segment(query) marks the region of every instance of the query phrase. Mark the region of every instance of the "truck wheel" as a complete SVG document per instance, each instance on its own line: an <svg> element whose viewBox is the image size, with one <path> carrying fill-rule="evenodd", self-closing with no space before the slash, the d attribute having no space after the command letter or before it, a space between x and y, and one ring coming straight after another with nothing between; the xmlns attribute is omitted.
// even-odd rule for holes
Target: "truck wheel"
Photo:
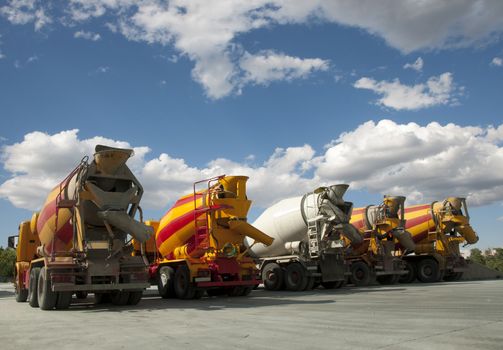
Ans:
<svg viewBox="0 0 503 350"><path fill-rule="evenodd" d="M157 285L160 296L165 299L169 298L173 298L176 296L174 290L174 277L175 273L174 269L168 266L162 266L159 271L158 281Z"/></svg>
<svg viewBox="0 0 503 350"><path fill-rule="evenodd" d="M358 261L351 264L351 269L350 282L356 286L367 286L370 284L371 280L371 272L367 264L361 261Z"/></svg>
<svg viewBox="0 0 503 350"><path fill-rule="evenodd" d="M88 293L89 292L83 291L77 291L75 294L77 299L87 299Z"/></svg>
<svg viewBox="0 0 503 350"><path fill-rule="evenodd" d="M16 282L15 289L15 298L17 302L26 302L28 298L28 290L23 288L20 288L18 284Z"/></svg>
<svg viewBox="0 0 503 350"><path fill-rule="evenodd" d="M176 296L180 299L193 299L195 294L195 288L190 278L190 272L189 268L185 265L180 265L177 269L175 273L174 280L174 289Z"/></svg>
<svg viewBox="0 0 503 350"><path fill-rule="evenodd" d="M111 293L111 300L112 304L119 306L123 306L127 304L129 299L130 293L126 291L115 291Z"/></svg>
<svg viewBox="0 0 503 350"><path fill-rule="evenodd" d="M38 267L33 267L30 272L29 283L29 298L28 296L29 301L29 305L32 307L37 307L39 306L38 299L38 293L37 289L38 284L38 280L40 272L40 268Z"/></svg>
<svg viewBox="0 0 503 350"><path fill-rule="evenodd" d="M438 281L439 273L439 269L438 264L434 259L427 258L420 261L417 266L417 277L421 282L426 283L432 283Z"/></svg>
<svg viewBox="0 0 503 350"><path fill-rule="evenodd" d="M416 278L416 268L414 263L410 261L405 260L405 268L406 274L400 275L399 280L400 283L409 284L407 283L412 283Z"/></svg>
<svg viewBox="0 0 503 350"><path fill-rule="evenodd" d="M400 276L401 275L389 274L391 275L386 275L378 276L377 278L377 282L382 285L392 285L397 283Z"/></svg>
<svg viewBox="0 0 503 350"><path fill-rule="evenodd" d="M288 265L285 272L285 283L287 290L294 291L300 291L305 289L308 282L308 278L306 269L298 262L295 262Z"/></svg>
<svg viewBox="0 0 503 350"><path fill-rule="evenodd" d="M130 305L137 305L140 301L141 300L143 295L143 291L131 291L130 293L129 291L129 296L127 304Z"/></svg>
<svg viewBox="0 0 503 350"><path fill-rule="evenodd" d="M39 305L40 309L45 310L52 310L56 306L56 302L58 297L57 293L52 291L51 286L51 281L49 273L48 274L47 269L44 265L40 271L38 281L37 292Z"/></svg>
<svg viewBox="0 0 503 350"><path fill-rule="evenodd" d="M283 285L284 277L284 273L282 269L278 264L274 263L268 263L262 270L262 278L264 285L265 289L273 291L277 291L281 289Z"/></svg>
<svg viewBox="0 0 503 350"><path fill-rule="evenodd" d="M71 303L72 297L72 292L59 292L57 296L57 301L55 307L59 310L68 309Z"/></svg>

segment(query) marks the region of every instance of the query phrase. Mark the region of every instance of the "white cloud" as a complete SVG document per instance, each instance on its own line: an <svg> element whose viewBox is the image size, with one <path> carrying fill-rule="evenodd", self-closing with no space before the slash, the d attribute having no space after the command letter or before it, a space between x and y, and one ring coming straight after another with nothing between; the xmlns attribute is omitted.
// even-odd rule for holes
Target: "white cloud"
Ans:
<svg viewBox="0 0 503 350"><path fill-rule="evenodd" d="M335 23L363 29L369 33L384 39L387 44L407 54L413 51L473 46L497 40L503 29L503 2L486 0L466 0L450 1L428 0L419 1L323 0L301 1L283 0L173 0L168 2L159 0L70 0L66 6L52 5L51 10L57 8L65 14L57 18L63 18L63 22L73 21L78 23L105 16L109 30L120 33L130 40L171 45L182 55L194 62L192 78L201 84L209 98L218 99L239 91L246 82L247 72L241 70L239 64L246 49L242 50L239 38L243 34L262 28L268 29L281 25L299 25L324 22ZM13 23L26 23L37 20L35 13L42 9L41 0L11 0L0 11ZM50 20L42 11L46 19L40 21L39 27ZM274 67L263 71L275 74Z"/></svg>
<svg viewBox="0 0 503 350"><path fill-rule="evenodd" d="M74 33L74 37L76 38L80 38L93 41L97 41L101 39L101 35L98 33L91 32L87 31L82 31L82 30Z"/></svg>
<svg viewBox="0 0 503 350"><path fill-rule="evenodd" d="M405 69L411 69L421 72L424 64L423 59L420 57L418 57L415 62L411 63L407 63L402 67Z"/></svg>
<svg viewBox="0 0 503 350"><path fill-rule="evenodd" d="M52 23L52 19L47 14L42 1L36 0L8 0L6 5L0 7L0 14L9 20L12 24L25 24L33 22L35 30L38 31L48 24Z"/></svg>
<svg viewBox="0 0 503 350"><path fill-rule="evenodd" d="M249 196L257 207L265 207L282 198L303 193L321 185L345 182L350 184L352 189L362 189L373 193L406 195L408 204L423 201L440 200L448 196L467 196L470 205L483 205L495 202L503 202L503 125L486 128L433 123L423 126L414 123L398 124L389 120L382 120L377 123L369 121L350 131L343 133L319 154L309 145L276 149L266 162L255 165L249 164L250 159L238 162L222 158L212 160L200 167L189 165L186 160L166 154L146 158L150 151L149 147L134 147L135 155L128 163L144 186L145 192L142 206L147 209L163 208L185 193L190 192L194 181L222 174L249 176ZM37 132L28 133L21 142L3 146L1 151L4 168L11 175L0 186L0 198L7 198L14 206L37 210L51 188L65 177L84 155L92 155L94 145L100 143L118 147L131 147L130 143L99 137L79 140L77 130L68 130L53 135Z"/></svg>
<svg viewBox="0 0 503 350"><path fill-rule="evenodd" d="M398 79L391 81L377 81L371 78L363 77L358 80L354 83L354 87L360 89L368 89L383 97L377 100L377 104L397 110L415 110L439 105L452 104L458 103L456 97L461 94L463 89L456 87L453 81L452 74L447 72L438 76L434 76L429 78L426 83L422 83L411 86L402 84Z"/></svg>
<svg viewBox="0 0 503 350"><path fill-rule="evenodd" d="M242 81L263 85L268 85L271 81L282 80L290 81L294 79L305 78L315 71L326 71L329 66L329 62L318 58L312 59L303 59L286 55L281 53L276 53L272 51L263 51L254 56L247 52L240 58L240 67L246 73Z"/></svg>
<svg viewBox="0 0 503 350"><path fill-rule="evenodd" d="M500 67L503 66L503 59L499 57L494 57L491 62L491 65Z"/></svg>

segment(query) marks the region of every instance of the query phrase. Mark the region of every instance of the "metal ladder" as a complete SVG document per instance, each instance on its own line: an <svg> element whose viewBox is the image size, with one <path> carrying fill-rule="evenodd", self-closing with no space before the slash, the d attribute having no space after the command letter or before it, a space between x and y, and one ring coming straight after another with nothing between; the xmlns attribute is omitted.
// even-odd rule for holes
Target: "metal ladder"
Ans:
<svg viewBox="0 0 503 350"><path fill-rule="evenodd" d="M193 187L194 218L195 229L194 242L195 247L202 249L209 249L209 239L210 233L209 220L209 216L211 207L211 203L209 203L210 197L210 190L213 184L225 175L220 176L194 182ZM203 192L199 191L199 193L196 188L198 184L204 183L205 181L207 184L206 194L208 203L206 203L203 197L202 204L198 209L197 204L197 196L204 196ZM204 214L202 218L199 217Z"/></svg>
<svg viewBox="0 0 503 350"><path fill-rule="evenodd" d="M320 257L319 256L319 222L318 218L313 218L315 219L308 220L308 229L307 233L308 233L309 255L311 259Z"/></svg>

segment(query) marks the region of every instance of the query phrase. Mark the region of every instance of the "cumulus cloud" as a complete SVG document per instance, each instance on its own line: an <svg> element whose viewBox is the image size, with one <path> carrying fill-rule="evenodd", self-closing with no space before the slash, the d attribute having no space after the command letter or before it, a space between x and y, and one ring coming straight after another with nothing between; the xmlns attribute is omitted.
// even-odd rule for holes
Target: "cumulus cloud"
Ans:
<svg viewBox="0 0 503 350"><path fill-rule="evenodd" d="M74 33L74 37L76 38L80 38L93 41L97 41L101 39L101 35L98 33L91 32L89 31L85 31L81 30Z"/></svg>
<svg viewBox="0 0 503 350"><path fill-rule="evenodd" d="M315 71L326 71L329 66L329 62L318 58L312 59L303 59L286 55L281 53L276 53L273 51L263 51L256 55L245 53L240 60L240 67L245 71L244 81L262 85L267 85L271 82L277 80L285 80L290 81L294 79L305 78Z"/></svg>
<svg viewBox="0 0 503 350"><path fill-rule="evenodd" d="M52 19L46 14L46 10L43 5L43 2L38 0L8 0L6 5L0 7L0 15L4 16L9 21L14 24L25 24L33 22L35 30L38 31L48 24L52 23Z"/></svg>
<svg viewBox="0 0 503 350"><path fill-rule="evenodd" d="M503 66L503 59L499 57L494 57L491 62L491 65L494 66L500 67Z"/></svg>
<svg viewBox="0 0 503 350"><path fill-rule="evenodd" d="M284 25L302 25L314 22L335 23L362 29L383 39L389 45L405 53L421 50L427 50L473 46L497 40L503 29L503 5L502 1L478 0L439 1L435 0L416 1L324 0L303 1L287 0L234 0L230 1L200 0L173 0L168 2L159 0L71 0L64 6L51 6L63 11L63 15L54 14L53 18L62 18L66 22L80 23L101 17L107 18L107 27L131 40L174 46L178 53L194 62L192 78L201 84L209 98L218 99L239 91L247 83L256 84L248 72L241 69L240 64L244 58L240 36L254 30ZM19 24L37 21L36 11L42 9L40 0L11 0L0 10L11 22ZM274 66L261 70L278 76ZM266 63L274 64L274 60L265 60ZM44 23L51 20L44 15L47 20L39 22ZM262 81L272 81L270 76ZM299 57L294 59L308 61ZM286 78L293 76L286 74Z"/></svg>
<svg viewBox="0 0 503 350"><path fill-rule="evenodd" d="M420 57L419 57L412 63L407 63L402 67L405 69L411 69L416 71L421 72L424 64L423 59Z"/></svg>
<svg viewBox="0 0 503 350"><path fill-rule="evenodd" d="M462 89L456 87L451 73L447 72L437 76L430 77L427 82L409 86L401 83L399 79L391 81L377 81L371 78L363 77L358 80L354 83L354 88L371 90L382 97L376 101L377 104L397 110L415 110L440 105L452 104L457 103L457 96L462 93Z"/></svg>
<svg viewBox="0 0 503 350"><path fill-rule="evenodd" d="M276 149L266 161L260 164L250 164L250 159L238 162L223 158L215 159L202 166L190 165L186 160L167 154L149 156L151 150L147 147L134 147L135 153L129 164L144 186L145 192L142 206L147 209L163 208L185 193L190 192L194 181L222 174L249 176L249 196L257 207L265 207L280 199L304 193L322 185L338 183L349 183L352 189L361 189L372 193L406 195L408 204L424 201L440 200L448 196L467 196L470 205L482 205L503 201L503 124L497 127L480 127L433 123L423 126L413 123L399 124L389 120L382 120L378 122L369 121L348 132L343 133L318 154L310 145L296 146ZM70 130L51 135L40 132L28 133L21 142L3 146L1 153L4 168L11 175L0 186L0 197L9 200L14 206L36 210L42 203L50 189L65 177L84 155L92 155L95 144L105 144L117 147L133 147L127 142L98 137L79 139L77 130Z"/></svg>

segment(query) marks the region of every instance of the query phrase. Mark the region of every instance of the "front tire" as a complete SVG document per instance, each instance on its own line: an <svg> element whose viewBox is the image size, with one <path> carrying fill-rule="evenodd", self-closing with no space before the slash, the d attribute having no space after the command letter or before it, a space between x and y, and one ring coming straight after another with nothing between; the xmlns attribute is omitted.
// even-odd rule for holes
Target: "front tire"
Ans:
<svg viewBox="0 0 503 350"><path fill-rule="evenodd" d="M28 293L30 292L26 289L22 288L21 289L17 283L16 282L15 291L15 300L18 302L26 302L28 298Z"/></svg>
<svg viewBox="0 0 503 350"><path fill-rule="evenodd" d="M421 282L426 283L431 283L439 281L439 272L440 274L438 263L432 259L428 258L420 261L417 266L417 277Z"/></svg>
<svg viewBox="0 0 503 350"><path fill-rule="evenodd" d="M131 291L130 293L129 291L129 296L127 304L130 305L137 305L140 301L141 300L143 295L143 291Z"/></svg>
<svg viewBox="0 0 503 350"><path fill-rule="evenodd" d="M365 263L361 261L358 261L351 264L351 271L350 282L356 286L368 286L371 282L371 272L369 266Z"/></svg>
<svg viewBox="0 0 503 350"><path fill-rule="evenodd" d="M268 263L262 270L262 278L264 285L265 289L272 291L276 291L280 290L283 286L284 280L284 273L281 267L276 263Z"/></svg>
<svg viewBox="0 0 503 350"><path fill-rule="evenodd" d="M39 307L38 296L38 280L40 272L40 268L39 267L35 267L30 270L29 285L29 298L29 305L32 307Z"/></svg>

